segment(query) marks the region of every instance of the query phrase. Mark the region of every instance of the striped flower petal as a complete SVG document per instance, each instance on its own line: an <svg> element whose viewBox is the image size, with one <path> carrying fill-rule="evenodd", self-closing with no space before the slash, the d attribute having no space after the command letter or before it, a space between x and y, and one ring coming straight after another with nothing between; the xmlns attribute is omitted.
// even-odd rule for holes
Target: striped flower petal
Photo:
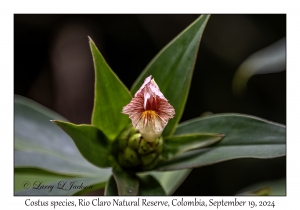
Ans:
<svg viewBox="0 0 300 210"><path fill-rule="evenodd" d="M146 141L151 142L160 136L166 125L169 119L174 117L175 111L172 105L169 104L168 101L160 91L159 87L152 78L152 76L148 76L141 87L136 93L134 97L129 104L123 107L122 113L127 114L132 121L133 126L141 133L143 137Z"/></svg>

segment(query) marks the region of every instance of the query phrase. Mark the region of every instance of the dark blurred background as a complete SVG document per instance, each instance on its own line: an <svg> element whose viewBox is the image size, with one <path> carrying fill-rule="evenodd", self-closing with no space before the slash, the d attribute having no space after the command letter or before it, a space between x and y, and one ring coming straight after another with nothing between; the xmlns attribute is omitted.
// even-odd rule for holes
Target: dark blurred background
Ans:
<svg viewBox="0 0 300 210"><path fill-rule="evenodd" d="M27 97L59 113L73 123L90 123L93 101L94 73L92 59L88 43L88 35L92 38L110 66L129 89L144 68L159 51L163 47L198 17L198 14L137 14L73 15L51 14L44 15L34 14L14 14L14 93ZM232 112L253 115L284 124L286 123L286 71L275 73L252 76L248 82L247 91L239 97L233 94L231 86L234 73L245 59L253 53L268 46L286 36L286 14L260 15L247 14L239 15L221 15L217 14L211 16L204 32L199 51L191 87L185 110L181 121L197 117L206 112L221 113ZM286 176L286 157L268 160L246 159L235 160L195 169L173 195L234 195L241 189L257 182L281 179Z"/></svg>

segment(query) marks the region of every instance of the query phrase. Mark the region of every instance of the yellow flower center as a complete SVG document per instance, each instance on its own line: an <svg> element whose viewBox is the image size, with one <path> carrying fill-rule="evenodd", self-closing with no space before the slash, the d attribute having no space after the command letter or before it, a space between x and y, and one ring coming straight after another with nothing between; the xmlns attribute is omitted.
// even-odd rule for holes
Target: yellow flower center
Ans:
<svg viewBox="0 0 300 210"><path fill-rule="evenodd" d="M158 117L157 116L157 113L155 111L151 110L146 110L142 113L142 117L145 118L149 119L154 118Z"/></svg>

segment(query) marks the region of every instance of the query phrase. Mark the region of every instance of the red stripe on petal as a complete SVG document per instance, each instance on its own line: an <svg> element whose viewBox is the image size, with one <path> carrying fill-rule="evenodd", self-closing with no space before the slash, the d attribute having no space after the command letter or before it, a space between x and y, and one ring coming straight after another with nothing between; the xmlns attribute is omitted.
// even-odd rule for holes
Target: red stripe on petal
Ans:
<svg viewBox="0 0 300 210"><path fill-rule="evenodd" d="M160 91L157 85L154 80L151 80L152 76L148 76L145 80L142 86L137 92L131 102L123 108L122 113L127 114L132 121L133 126L140 131L145 139L148 138L149 141L152 141L154 137L161 135L162 131L166 125L169 119L174 117L175 111L173 107L164 96Z"/></svg>

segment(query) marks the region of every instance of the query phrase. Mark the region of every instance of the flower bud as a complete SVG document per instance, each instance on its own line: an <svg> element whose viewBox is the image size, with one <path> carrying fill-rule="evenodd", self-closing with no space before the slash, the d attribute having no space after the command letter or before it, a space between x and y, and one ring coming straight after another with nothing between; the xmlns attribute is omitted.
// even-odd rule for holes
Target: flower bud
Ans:
<svg viewBox="0 0 300 210"><path fill-rule="evenodd" d="M138 149L140 140L142 139L142 135L139 133L137 133L133 135L129 138L128 142L128 146L135 150Z"/></svg>
<svg viewBox="0 0 300 210"><path fill-rule="evenodd" d="M157 163L159 159L163 146L163 138L161 137L157 138L151 142L146 141L143 137L141 133L138 132L131 126L125 129L118 138L116 143L117 147L116 152L117 150L117 159L119 163L122 167L140 171L141 170L149 170L153 168Z"/></svg>
<svg viewBox="0 0 300 210"><path fill-rule="evenodd" d="M148 142L143 139L141 139L138 149L138 153L141 154L147 154L153 151L153 150L150 144L148 144Z"/></svg>
<svg viewBox="0 0 300 210"><path fill-rule="evenodd" d="M141 160L143 165L145 165L145 166L150 164L151 163L157 158L158 154L154 153L149 153L151 154L143 155L141 156Z"/></svg>
<svg viewBox="0 0 300 210"><path fill-rule="evenodd" d="M136 151L130 148L131 147L126 147L123 154L124 154L124 159L131 163L133 166L137 166L139 165L141 161L140 162L140 158Z"/></svg>

